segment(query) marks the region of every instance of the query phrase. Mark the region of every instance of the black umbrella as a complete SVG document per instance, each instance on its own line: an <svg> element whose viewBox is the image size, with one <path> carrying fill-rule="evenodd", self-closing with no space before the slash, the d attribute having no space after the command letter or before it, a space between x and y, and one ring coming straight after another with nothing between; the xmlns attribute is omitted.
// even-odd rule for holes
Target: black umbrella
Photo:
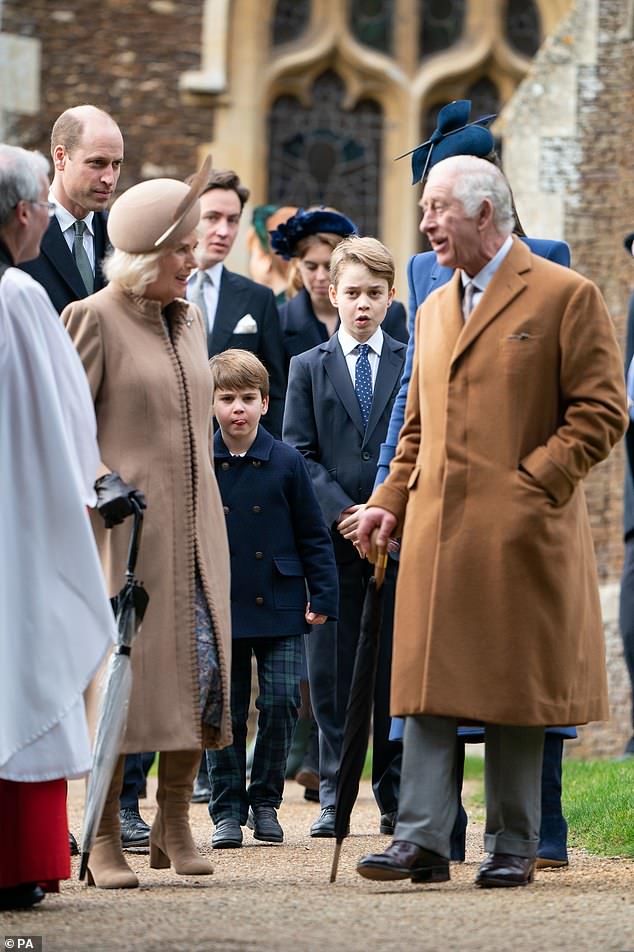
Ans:
<svg viewBox="0 0 634 952"><path fill-rule="evenodd" d="M91 849L100 823L107 794L120 750L126 724L132 681L130 658L132 641L140 629L149 599L147 592L134 576L142 530L143 512L134 498L129 497L134 510L134 520L129 546L124 588L110 600L117 621L118 637L104 681L101 696L98 721L94 745L93 762L89 780L84 815L84 825L79 880L85 879Z"/></svg>
<svg viewBox="0 0 634 952"><path fill-rule="evenodd" d="M368 745L377 666L380 633L382 624L384 595L382 589L387 563L387 550L377 550L374 575L370 578L364 600L361 623L345 720L344 732L337 775L335 827L336 845L331 869L330 882L335 882L342 844L348 833L351 813L357 798Z"/></svg>

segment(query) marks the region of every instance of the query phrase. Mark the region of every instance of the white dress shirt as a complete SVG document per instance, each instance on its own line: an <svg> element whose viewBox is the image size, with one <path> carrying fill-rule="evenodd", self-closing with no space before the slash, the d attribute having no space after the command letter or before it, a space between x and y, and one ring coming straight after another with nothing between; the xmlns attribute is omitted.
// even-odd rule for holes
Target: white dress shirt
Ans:
<svg viewBox="0 0 634 952"><path fill-rule="evenodd" d="M340 325L337 332L339 343L342 349L351 378L353 389L355 384L356 363L359 355L356 349L360 342L355 339ZM384 338L382 330L380 326L366 342L369 346L368 357L372 375L372 386L374 390Z"/></svg>
<svg viewBox="0 0 634 952"><path fill-rule="evenodd" d="M73 226L77 219L57 200L52 192L49 192L48 198L55 206L55 215L66 242L72 254L75 235ZM94 229L93 218L94 220L94 212L90 211L83 220L86 225L83 237L83 244L91 265L93 272L95 272L95 252Z"/></svg>
<svg viewBox="0 0 634 952"><path fill-rule="evenodd" d="M511 248L513 243L512 235L509 235L492 259L471 279L464 271L461 271L461 276L463 291L466 285L471 281L474 287L472 311L474 310L491 280Z"/></svg>

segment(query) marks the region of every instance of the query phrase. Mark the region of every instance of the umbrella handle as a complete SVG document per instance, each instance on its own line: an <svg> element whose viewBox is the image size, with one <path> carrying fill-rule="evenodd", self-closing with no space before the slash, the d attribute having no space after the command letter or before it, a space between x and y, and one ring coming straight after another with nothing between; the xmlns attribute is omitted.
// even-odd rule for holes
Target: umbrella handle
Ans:
<svg viewBox="0 0 634 952"><path fill-rule="evenodd" d="M376 560L374 564L374 574L376 585L376 589L379 591L383 584L385 576L388 560L387 547L378 547L377 549Z"/></svg>
<svg viewBox="0 0 634 952"><path fill-rule="evenodd" d="M126 575L129 579L134 575L142 533L143 523L143 511L134 496L130 496L129 501L133 509L133 527L129 543L127 560Z"/></svg>

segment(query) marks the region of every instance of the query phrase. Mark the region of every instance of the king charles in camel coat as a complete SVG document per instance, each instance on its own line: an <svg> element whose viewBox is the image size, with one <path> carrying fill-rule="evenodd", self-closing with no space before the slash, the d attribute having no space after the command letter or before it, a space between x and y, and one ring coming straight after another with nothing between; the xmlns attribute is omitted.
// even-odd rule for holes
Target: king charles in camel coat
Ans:
<svg viewBox="0 0 634 952"><path fill-rule="evenodd" d="M603 634L593 544L582 481L592 467L606 458L625 430L627 419L621 356L608 312L598 289L581 275L533 255L523 243L516 240L466 324L461 313L459 272L418 309L413 373L398 450L386 482L375 491L368 505L382 507L397 516L403 539L397 593L392 685L392 713L440 715L508 725L577 725L608 716Z"/></svg>

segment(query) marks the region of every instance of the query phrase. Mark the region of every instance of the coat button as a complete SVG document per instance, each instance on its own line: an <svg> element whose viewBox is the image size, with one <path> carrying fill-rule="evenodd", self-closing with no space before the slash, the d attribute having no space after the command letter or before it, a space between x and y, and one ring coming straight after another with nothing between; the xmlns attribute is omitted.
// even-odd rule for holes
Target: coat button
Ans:
<svg viewBox="0 0 634 952"><path fill-rule="evenodd" d="M371 453L367 450L362 452L362 460L367 461L371 459Z"/></svg>
<svg viewBox="0 0 634 952"><path fill-rule="evenodd" d="M252 463L254 467L259 468L261 465L261 461L259 460L253 460Z"/></svg>
<svg viewBox="0 0 634 952"><path fill-rule="evenodd" d="M225 514L228 514L230 511L229 507L227 506L223 506L223 510Z"/></svg>
<svg viewBox="0 0 634 952"><path fill-rule="evenodd" d="M259 513L263 510L262 509L260 506L256 505L252 507L252 511L255 513Z"/></svg>
<svg viewBox="0 0 634 952"><path fill-rule="evenodd" d="M257 551L256 550L255 555L256 560L260 560L263 559L263 552L259 551Z"/></svg>
<svg viewBox="0 0 634 952"><path fill-rule="evenodd" d="M227 470L230 468L230 464L228 461L224 461L221 465L221 469L226 471Z"/></svg>
<svg viewBox="0 0 634 952"><path fill-rule="evenodd" d="M264 604L264 597L260 596L257 596L255 600L256 604L256 605L260 606Z"/></svg>

